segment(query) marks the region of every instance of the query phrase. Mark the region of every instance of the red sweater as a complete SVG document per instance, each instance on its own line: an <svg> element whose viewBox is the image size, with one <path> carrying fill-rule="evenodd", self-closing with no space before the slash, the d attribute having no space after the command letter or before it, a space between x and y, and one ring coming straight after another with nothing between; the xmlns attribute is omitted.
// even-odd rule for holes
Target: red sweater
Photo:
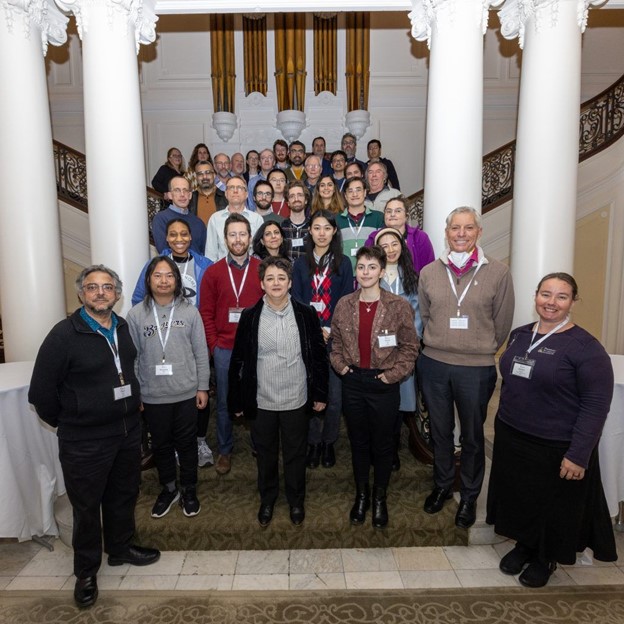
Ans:
<svg viewBox="0 0 624 624"><path fill-rule="evenodd" d="M216 347L232 350L238 324L229 322L229 310L236 307L236 298L231 285L226 257L213 264L205 271L201 283L199 310L203 320L207 343L212 354ZM249 261L249 269L245 283L239 299L239 307L246 308L255 305L263 295L258 274L259 260L252 257ZM245 269L238 267L234 262L231 266L235 287L239 289Z"/></svg>

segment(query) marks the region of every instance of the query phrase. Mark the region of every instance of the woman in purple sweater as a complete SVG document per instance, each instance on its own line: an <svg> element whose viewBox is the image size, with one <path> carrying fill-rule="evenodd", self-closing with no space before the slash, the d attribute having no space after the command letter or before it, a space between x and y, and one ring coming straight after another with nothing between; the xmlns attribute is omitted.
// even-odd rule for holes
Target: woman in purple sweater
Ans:
<svg viewBox="0 0 624 624"><path fill-rule="evenodd" d="M610 405L613 391L613 372L609 356L597 339L571 321L569 314L578 296L577 285L573 277L565 273L551 273L541 280L535 293L535 305L539 321L514 329L500 363L503 384L495 425L495 440L487 508L487 522L494 525L496 533L517 541L516 545L501 561L499 567L504 574L519 575L520 584L530 587L540 587L546 584L559 563L570 565L576 562L576 553L590 546L596 559L610 562L617 559L611 522L602 486L596 449Z"/></svg>

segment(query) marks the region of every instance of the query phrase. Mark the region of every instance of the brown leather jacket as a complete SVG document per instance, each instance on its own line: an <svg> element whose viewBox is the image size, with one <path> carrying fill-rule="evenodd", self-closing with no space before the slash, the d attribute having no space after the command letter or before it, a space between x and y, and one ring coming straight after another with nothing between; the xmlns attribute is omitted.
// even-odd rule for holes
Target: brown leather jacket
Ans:
<svg viewBox="0 0 624 624"><path fill-rule="evenodd" d="M382 289L374 318L371 339L371 367L383 370L388 383L396 383L408 376L413 371L418 351L418 340L414 325L414 313L407 300ZM332 349L330 355L330 361L335 370L339 373L347 366L360 366L360 357L358 344L359 324L359 296L361 292L357 291L340 299L336 306L332 321ZM395 334L397 346L380 347L378 337L387 334Z"/></svg>

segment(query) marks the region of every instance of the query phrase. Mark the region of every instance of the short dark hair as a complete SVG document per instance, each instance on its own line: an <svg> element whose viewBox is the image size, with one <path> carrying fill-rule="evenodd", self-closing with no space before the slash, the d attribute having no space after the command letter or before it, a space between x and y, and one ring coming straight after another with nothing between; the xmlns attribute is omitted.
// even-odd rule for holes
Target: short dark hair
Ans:
<svg viewBox="0 0 624 624"><path fill-rule="evenodd" d="M253 195L255 199L255 197L259 186L267 186L271 189L272 195L274 192L274 190L271 184L268 180L258 180L254 188Z"/></svg>
<svg viewBox="0 0 624 624"><path fill-rule="evenodd" d="M169 220L166 225L166 233L167 235L170 227L170 226L176 223L180 223L183 224L188 230L190 234L191 231L190 226L188 222L183 219L179 218L174 218L170 220Z"/></svg>
<svg viewBox="0 0 624 624"><path fill-rule="evenodd" d="M278 139L274 142L273 147L273 151L275 151L275 147L279 145L285 147L288 151L288 147L289 147L286 141L282 139Z"/></svg>
<svg viewBox="0 0 624 624"><path fill-rule="evenodd" d="M382 248L376 245L369 247L363 246L358 249L356 256L356 265L362 257L377 260L379 263L381 268L385 269L387 261L386 253Z"/></svg>
<svg viewBox="0 0 624 624"><path fill-rule="evenodd" d="M308 206L310 201L310 192L305 183L300 180L295 180L290 182L286 195L288 198L288 193L295 188L299 188L303 189L306 202L306 206Z"/></svg>
<svg viewBox="0 0 624 624"><path fill-rule="evenodd" d="M567 273L563 272L554 272L546 275L541 279L538 285L536 291L536 295L544 282L550 279L557 279L566 283L572 288L573 301L576 301L578 298L578 286L576 281L573 276Z"/></svg>
<svg viewBox="0 0 624 624"><path fill-rule="evenodd" d="M331 155L331 160L333 160L335 156L342 156L346 163L347 158L347 154L342 150L335 150Z"/></svg>
<svg viewBox="0 0 624 624"><path fill-rule="evenodd" d="M289 146L289 150L292 149L293 146L299 146L303 148L304 152L306 151L305 144L300 141L296 140L292 142L291 142Z"/></svg>
<svg viewBox="0 0 624 624"><path fill-rule="evenodd" d="M348 168L353 166L357 167L360 172L362 178L364 178L364 169L361 164L357 161L347 162L345 169L345 173Z"/></svg>
<svg viewBox="0 0 624 624"><path fill-rule="evenodd" d="M249 235L251 238L251 226L247 218L242 215L238 213L232 213L225 219L224 230L224 236L227 237L227 233L229 225L235 223L242 223L246 224Z"/></svg>
<svg viewBox="0 0 624 624"><path fill-rule="evenodd" d="M198 166L203 165L209 165L214 173L214 167L212 163L208 161L204 160L200 160L196 162L193 168L194 171L196 171Z"/></svg>
<svg viewBox="0 0 624 624"><path fill-rule="evenodd" d="M371 146L373 144L377 144L380 149L381 149L382 146L380 141L377 139L372 139L368 142L367 147L367 148Z"/></svg>
<svg viewBox="0 0 624 624"><path fill-rule="evenodd" d="M176 284L174 291L174 300L182 295L182 280L181 275L176 263L168 256L163 255L161 256L157 256L151 260L146 269L145 276L145 294L144 302L147 307L149 300L153 300L153 295L150 282L152 274L153 274L157 265L161 262L166 262L174 275Z"/></svg>
<svg viewBox="0 0 624 624"><path fill-rule="evenodd" d="M260 282L264 279L267 269L272 266L282 270L287 274L289 280L292 280L292 263L287 259L280 256L268 256L260 263L258 271Z"/></svg>
<svg viewBox="0 0 624 624"><path fill-rule="evenodd" d="M267 177L267 181L270 176L275 173L278 173L283 175L286 182L288 181L288 178L286 172L282 169L281 169L277 167L274 168L268 172Z"/></svg>
<svg viewBox="0 0 624 624"><path fill-rule="evenodd" d="M346 193L349 187L358 182L362 184L366 193L367 191L367 184L364 178L353 177L346 180L342 188L342 192L346 197Z"/></svg>
<svg viewBox="0 0 624 624"><path fill-rule="evenodd" d="M318 136L314 138L312 142L312 146L317 140L322 140L326 145L326 141L324 137L322 136Z"/></svg>

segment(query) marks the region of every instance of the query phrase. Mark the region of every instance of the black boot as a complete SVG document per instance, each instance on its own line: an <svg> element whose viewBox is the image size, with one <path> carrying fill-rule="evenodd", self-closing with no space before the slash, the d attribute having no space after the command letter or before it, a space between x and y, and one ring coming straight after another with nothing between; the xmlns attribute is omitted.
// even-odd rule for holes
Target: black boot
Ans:
<svg viewBox="0 0 624 624"><path fill-rule="evenodd" d="M319 466L321 457L321 444L309 444L306 459L306 466L309 468L316 468Z"/></svg>
<svg viewBox="0 0 624 624"><path fill-rule="evenodd" d="M350 522L354 525L359 525L364 524L366 512L370 506L370 488L368 483L360 483L355 487L357 487L355 500L350 512Z"/></svg>
<svg viewBox="0 0 624 624"><path fill-rule="evenodd" d="M372 526L375 528L385 528L388 523L388 514L386 500L386 488L374 484L373 491L373 499L372 503L373 507L372 512Z"/></svg>
<svg viewBox="0 0 624 624"><path fill-rule="evenodd" d="M392 471L396 472L400 470L401 464L399 455L400 443L401 436L399 432L399 434L395 434L394 439L394 448L392 464Z"/></svg>

